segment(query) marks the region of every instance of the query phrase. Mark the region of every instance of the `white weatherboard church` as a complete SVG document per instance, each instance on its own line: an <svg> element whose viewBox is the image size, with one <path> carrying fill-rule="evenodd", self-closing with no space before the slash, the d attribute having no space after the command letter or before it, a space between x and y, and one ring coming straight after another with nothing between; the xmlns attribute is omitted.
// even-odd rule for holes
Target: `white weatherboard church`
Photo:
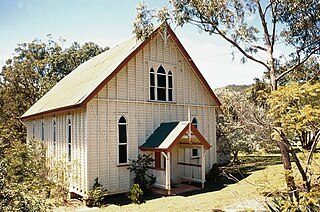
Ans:
<svg viewBox="0 0 320 212"><path fill-rule="evenodd" d="M47 147L47 155L51 158L64 161L74 166L72 175L76 176L70 185L70 192L86 197L94 182L95 178L112 194L130 191L133 175L128 169L129 159L136 159L139 154L147 153L152 154L155 161L149 171L157 177L156 187L164 188L170 193L172 182L179 182L185 179L201 183L205 183L205 175L217 160L216 131L216 116L219 110L220 102L170 27L166 26L164 31L162 26L154 30L147 40L139 41L133 38L101 54L82 64L59 82L21 117L27 124L27 140L42 140Z"/></svg>

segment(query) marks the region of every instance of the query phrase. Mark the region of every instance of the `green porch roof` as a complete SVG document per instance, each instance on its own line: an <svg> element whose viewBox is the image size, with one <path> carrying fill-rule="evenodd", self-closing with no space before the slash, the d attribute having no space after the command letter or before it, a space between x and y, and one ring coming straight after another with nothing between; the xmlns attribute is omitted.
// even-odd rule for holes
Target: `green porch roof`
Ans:
<svg viewBox="0 0 320 212"><path fill-rule="evenodd" d="M162 123L146 141L144 144L139 147L141 150L152 151L158 150L163 151L169 151L179 142L185 144L189 144L195 142L197 142L193 144L199 144L204 145L205 148L208 149L211 147L210 145L197 129L191 123L187 121L182 121L178 122ZM189 128L195 138L190 140L184 136L187 132Z"/></svg>
<svg viewBox="0 0 320 212"><path fill-rule="evenodd" d="M143 148L158 148L169 135L175 129L179 123L180 122L172 122L170 123L162 123L147 140L142 146L139 147Z"/></svg>

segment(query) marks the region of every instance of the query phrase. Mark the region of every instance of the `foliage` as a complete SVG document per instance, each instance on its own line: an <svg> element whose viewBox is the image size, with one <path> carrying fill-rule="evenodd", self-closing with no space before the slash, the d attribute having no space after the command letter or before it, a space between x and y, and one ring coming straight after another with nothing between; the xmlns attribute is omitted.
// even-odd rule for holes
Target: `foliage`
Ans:
<svg viewBox="0 0 320 212"><path fill-rule="evenodd" d="M281 127L278 129L282 131L287 135L288 138L293 139L298 135L305 131L310 131L314 134L320 130L320 83L311 84L307 83L300 85L296 83L291 84L286 86L281 87L279 90L272 92L271 96L268 101L270 108L269 113L270 117L277 117L274 121L275 122L281 123ZM275 116L279 113L279 117Z"/></svg>
<svg viewBox="0 0 320 212"><path fill-rule="evenodd" d="M138 40L142 39L143 40L147 38L151 33L153 29L154 26L151 20L154 17L151 15L152 11L147 9L147 5L140 1L136 8L137 14L133 23L133 32Z"/></svg>
<svg viewBox="0 0 320 212"><path fill-rule="evenodd" d="M320 209L320 198L319 200L320 192L320 186L318 185L310 190L310 192L301 192L300 191L298 200L294 200L287 196L285 196L275 197L271 202L267 202L268 209L273 212L288 211L319 211Z"/></svg>
<svg viewBox="0 0 320 212"><path fill-rule="evenodd" d="M313 172L311 166L313 160L313 156L320 138L320 107L319 103L320 99L320 82L314 84L306 83L302 85L295 83L282 87L278 90L271 93L271 96L268 100L268 104L270 108L269 112L269 116L272 117L275 125L275 133L273 133L273 137L279 137L289 150L305 183L306 190L309 191L311 187L311 183ZM305 167L303 167L302 161L297 156L292 146L297 146L297 140L304 132L309 132L311 139L311 148L306 150L301 149L304 153Z"/></svg>
<svg viewBox="0 0 320 212"><path fill-rule="evenodd" d="M43 211L52 207L48 199L57 197L53 196L52 190L57 182L54 182L49 174L51 171L46 160L45 151L42 142L31 141L26 144L18 141L16 141L9 146L7 143L0 141L0 156L1 160L0 164L0 208L4 211Z"/></svg>
<svg viewBox="0 0 320 212"><path fill-rule="evenodd" d="M130 164L128 168L129 171L130 169L130 172L134 172L135 176L133 180L134 185L135 184L138 184L143 192L145 194L149 192L152 186L156 181L156 177L155 177L152 175L148 175L147 172L148 167L151 165L154 160L152 157L153 156L148 154L144 154L142 155L138 155L138 159L136 160L130 160L131 163Z"/></svg>
<svg viewBox="0 0 320 212"><path fill-rule="evenodd" d="M18 46L15 50L15 56L7 60L0 73L0 129L1 127L0 139L9 142L13 137L18 140L25 141L25 127L19 118L23 113L60 80L82 63L96 55L106 50L93 43L86 43L82 46L78 43L74 42L70 47L63 49L61 45L53 41L49 34L47 43L40 40L35 40L29 43L18 44Z"/></svg>
<svg viewBox="0 0 320 212"><path fill-rule="evenodd" d="M250 153L256 150L265 146L264 143L267 142L271 143L270 139L269 132L265 126L260 123L264 122L268 123L265 119L265 109L258 107L249 101L243 93L238 92L234 92L227 90L221 90L220 97L222 101L223 117L218 120L217 133L218 138L218 142L223 144L220 148L225 150L229 150L233 156L233 162L238 162L238 153L241 152L246 153Z"/></svg>
<svg viewBox="0 0 320 212"><path fill-rule="evenodd" d="M171 17L173 22L180 26L189 23L196 26L199 30L222 38L243 55L241 61L244 62L250 60L262 66L266 70L265 73L270 81L271 90L277 90L280 81L286 81L286 76L300 69L305 64L313 60L315 67L319 64L320 40L320 1L302 1L296 0L286 1L278 0L280 1L269 0L265 1L257 0L252 1L242 0L209 1L205 0L170 0L172 8L165 17ZM281 150L284 167L287 171L292 169L290 161L289 150L283 141L277 139L277 144ZM282 52L279 57L274 52ZM286 52L282 51L284 46L286 46ZM318 70L316 70L315 75L318 75Z"/></svg>
<svg viewBox="0 0 320 212"><path fill-rule="evenodd" d="M143 197L142 199L143 192L140 187L139 184L133 184L132 189L131 187L130 195L128 197L132 202L132 203L136 204L140 204L140 203L144 202Z"/></svg>
<svg viewBox="0 0 320 212"><path fill-rule="evenodd" d="M103 188L103 185L99 183L98 178L97 179L96 177L95 182L93 186L93 189L89 191L88 196L88 197L86 200L86 205L90 207L95 207L95 206L99 207L103 205L105 201L106 197L108 194L107 189Z"/></svg>
<svg viewBox="0 0 320 212"><path fill-rule="evenodd" d="M211 168L207 177L207 180L214 181L212 182L217 183L219 181L219 177L220 171L219 167L217 163L215 163L211 166L213 167Z"/></svg>

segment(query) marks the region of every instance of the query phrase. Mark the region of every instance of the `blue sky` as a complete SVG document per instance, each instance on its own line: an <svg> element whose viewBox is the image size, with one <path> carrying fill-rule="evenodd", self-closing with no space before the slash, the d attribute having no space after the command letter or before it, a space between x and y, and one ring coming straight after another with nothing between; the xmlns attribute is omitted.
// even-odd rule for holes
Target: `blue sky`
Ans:
<svg viewBox="0 0 320 212"><path fill-rule="evenodd" d="M22 0L0 0L0 65L2 66L5 60L13 56L14 50L18 43L29 42L37 38L45 40L47 34L51 34L56 41L61 37L67 40L66 46L74 41L81 43L92 41L103 47L107 46L112 47L132 37L132 22L136 13L135 8L140 0ZM215 36L210 36L204 33L199 33L196 27L192 26L187 26L175 29L178 37L212 88L220 87L231 84L251 84L254 77L261 77L264 70L263 67L251 62L244 64L240 63L240 54L235 54L236 58L232 60L231 52L237 50L230 48L230 44ZM146 0L144 1L150 8L159 7L168 3L164 0Z"/></svg>

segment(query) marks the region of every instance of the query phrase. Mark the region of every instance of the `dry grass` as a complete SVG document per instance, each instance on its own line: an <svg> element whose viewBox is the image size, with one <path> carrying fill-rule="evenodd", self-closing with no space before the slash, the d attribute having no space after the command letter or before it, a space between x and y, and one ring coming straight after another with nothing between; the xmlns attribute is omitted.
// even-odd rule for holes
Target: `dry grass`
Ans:
<svg viewBox="0 0 320 212"><path fill-rule="evenodd" d="M283 173L282 165L273 165L279 163L279 157L275 158L272 157L267 159L259 156L260 157L251 156L253 157L241 157L244 162L238 169L242 171L246 170L246 173L250 175L236 183L228 185L220 190L197 194L185 197L183 196L178 196L164 197L147 201L146 203L139 205L135 205L133 204L121 206L113 205L100 209L103 211L178 211L211 211L215 209L227 210L231 209L240 210L248 210L253 209L264 210L264 204L266 197L261 194L264 193L271 193L276 191L279 189L285 189L285 183L283 179ZM234 170L234 167L229 167L224 170ZM249 169L258 170L251 173ZM254 161L259 157L259 161Z"/></svg>
<svg viewBox="0 0 320 212"><path fill-rule="evenodd" d="M165 197L149 200L145 203L140 205L131 204L119 206L112 204L99 210L104 211L211 211L215 210L232 211L248 211L252 210L259 211L266 211L265 204L266 199L276 193L285 191L286 187L284 179L284 172L279 153L272 155L259 155L241 156L242 164L237 167L233 166L224 168L224 171L230 174L229 176L235 176L240 177L238 170L246 177L236 183L223 185L220 190L212 189L207 189L203 190L203 193L186 196L175 196ZM320 166L314 163L314 170L315 178L320 176ZM298 183L302 181L299 174L295 171L294 175ZM316 163L320 163L320 152L314 158ZM83 212L89 210L89 208L83 208ZM209 185L209 187L214 187L217 185ZM299 154L299 158L304 155ZM96 207L93 211L98 211Z"/></svg>

